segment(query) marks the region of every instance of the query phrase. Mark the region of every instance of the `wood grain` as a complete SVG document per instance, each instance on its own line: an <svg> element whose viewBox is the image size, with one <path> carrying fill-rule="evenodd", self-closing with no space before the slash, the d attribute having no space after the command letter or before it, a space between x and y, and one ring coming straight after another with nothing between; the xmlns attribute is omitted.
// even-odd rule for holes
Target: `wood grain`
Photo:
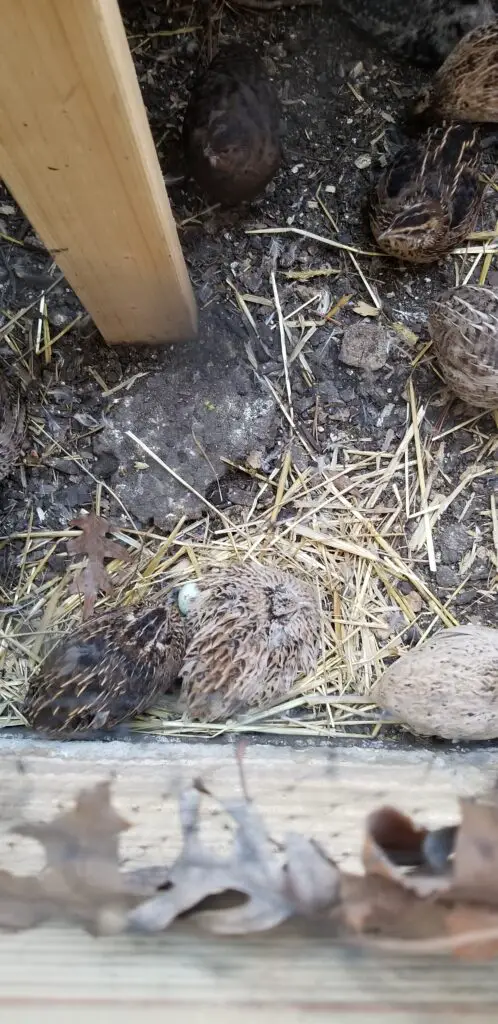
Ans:
<svg viewBox="0 0 498 1024"><path fill-rule="evenodd" d="M489 1021L498 1010L498 986L494 965L464 966L439 958L376 957L330 947L315 939L304 939L292 934L259 936L248 939L205 939L197 933L173 931L160 939L120 937L95 940L73 928L52 926L12 936L0 935L0 1007L9 1023L85 1021L93 1013L106 1022L163 1022L166 1010L175 1021L197 1024L216 1014L216 1024L253 1023L256 1010L262 1024L301 1024L306 1021L333 1019L358 1022L422 1022ZM392 803L430 825L452 821L457 813L456 794L477 792L496 774L496 753L438 754L387 750L316 748L293 749L254 744L248 747L245 760L248 786L278 839L289 828L316 836L344 865L357 866L365 814L380 803ZM117 806L134 824L123 843L125 864L139 866L173 856L180 841L173 793L181 783L201 774L219 795L236 792L238 780L232 748L226 745L157 742L49 743L5 737L0 742L3 799L7 799L15 780L17 760L22 756L28 779L24 816L50 818L57 806L68 806L80 786L114 775ZM41 862L36 844L4 834L0 838L0 866L26 872ZM228 842L222 817L214 806L206 822L206 839L220 847Z"/></svg>
<svg viewBox="0 0 498 1024"><path fill-rule="evenodd" d="M195 336L197 311L119 10L117 0L0 0L0 174L108 342L155 342L178 341Z"/></svg>

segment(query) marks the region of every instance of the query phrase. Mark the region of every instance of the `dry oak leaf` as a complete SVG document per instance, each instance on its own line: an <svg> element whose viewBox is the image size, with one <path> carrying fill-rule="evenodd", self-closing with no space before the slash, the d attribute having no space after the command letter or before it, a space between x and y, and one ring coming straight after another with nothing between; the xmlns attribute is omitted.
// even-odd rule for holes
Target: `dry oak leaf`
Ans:
<svg viewBox="0 0 498 1024"><path fill-rule="evenodd" d="M363 877L345 873L341 879L341 920L349 931L366 940L370 936L421 942L438 938L446 933L446 908L435 899L441 890L447 890L450 884L448 878L434 873L426 861L424 846L429 833L426 828L416 826L409 817L391 807L383 807L368 816L362 854L362 860L365 872Z"/></svg>
<svg viewBox="0 0 498 1024"><path fill-rule="evenodd" d="M403 884L382 875L342 875L340 896L341 900L340 916L344 925L362 941L370 937L395 939L398 944L394 948L402 953L404 941L426 942L445 936L447 909L435 900L420 898L416 893L405 888ZM421 944L420 952L424 951Z"/></svg>
<svg viewBox="0 0 498 1024"><path fill-rule="evenodd" d="M75 920L93 934L124 931L128 911L153 891L150 886L141 885L119 869L118 852L118 837L129 825L113 808L110 798L110 782L106 781L79 793L73 809L62 813L49 822L28 822L15 826L11 831L38 840L44 848L46 856L45 866L37 877L21 877L0 871L0 928L26 928L53 918Z"/></svg>
<svg viewBox="0 0 498 1024"><path fill-rule="evenodd" d="M498 912L482 907L462 904L449 911L446 917L446 925L451 941L451 950L453 955L461 959L479 961L493 959L498 955Z"/></svg>
<svg viewBox="0 0 498 1024"><path fill-rule="evenodd" d="M295 834L289 835L281 850L271 840L257 810L248 801L218 802L235 824L236 830L231 850L227 857L220 856L205 846L200 835L200 813L203 797L210 794L203 787L195 786L181 793L179 804L183 843L181 853L170 870L166 889L130 912L129 919L132 930L155 932L165 929L180 915L193 910L210 897L239 894L244 899L228 909L205 910L201 907L195 914L196 920L210 932L222 934L241 934L271 929L295 915L311 915L323 911L334 903L338 895L340 878L339 870L314 841Z"/></svg>
<svg viewBox="0 0 498 1024"><path fill-rule="evenodd" d="M446 926L453 954L461 959L482 960L498 957L498 791L496 787L488 793L474 798L464 798L460 799L461 823L455 833L451 879L451 886L446 897L454 905L447 911Z"/></svg>
<svg viewBox="0 0 498 1024"><path fill-rule="evenodd" d="M484 905L491 910L498 907L498 791L475 798L464 798L460 800L461 823L457 833L454 850L451 894L452 898Z"/></svg>
<svg viewBox="0 0 498 1024"><path fill-rule="evenodd" d="M459 958L478 960L498 956L498 793L496 789L481 797L460 799L461 824L430 831L415 826L408 817L391 808L383 808L369 816L363 852L366 875L364 887L355 877L343 879L341 890L345 923L363 936L369 933L407 940L405 947L407 952L450 952Z"/></svg>
<svg viewBox="0 0 498 1024"><path fill-rule="evenodd" d="M25 930L36 926L48 920L53 916L51 902L45 895L42 885L37 877L12 875L9 871L0 870L0 929L4 930L15 931Z"/></svg>
<svg viewBox="0 0 498 1024"><path fill-rule="evenodd" d="M405 889L423 897L449 890L451 880L448 875L435 873L426 859L425 844L430 834L428 828L416 826L409 817L390 807L384 807L368 815L362 854L362 861L366 874L381 876L397 883Z"/></svg>
<svg viewBox="0 0 498 1024"><path fill-rule="evenodd" d="M96 600L100 591L108 595L113 592L113 584L103 562L107 558L117 559L129 562L131 555L120 543L110 540L106 535L112 527L107 521L92 511L88 515L72 520L69 525L81 529L81 535L68 541L67 546L69 554L83 554L88 556L87 566L75 577L70 587L70 593L84 595L83 618L85 621L93 612Z"/></svg>

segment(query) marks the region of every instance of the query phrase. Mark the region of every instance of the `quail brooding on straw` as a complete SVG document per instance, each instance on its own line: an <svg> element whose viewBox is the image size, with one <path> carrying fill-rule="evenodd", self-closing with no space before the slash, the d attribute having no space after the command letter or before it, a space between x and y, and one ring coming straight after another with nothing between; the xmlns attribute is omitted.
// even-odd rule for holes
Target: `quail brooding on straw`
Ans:
<svg viewBox="0 0 498 1024"><path fill-rule="evenodd" d="M443 630L421 646L403 655L387 669L371 690L372 699L398 721L406 725L415 733L453 740L484 740L498 737L498 630L481 626L465 625Z"/></svg>
<svg viewBox="0 0 498 1024"><path fill-rule="evenodd" d="M437 358L446 382L456 396L473 406L491 411L498 410L498 293L491 288L468 285L446 291L441 295L432 308L429 318L429 331Z"/></svg>
<svg viewBox="0 0 498 1024"><path fill-rule="evenodd" d="M482 189L479 180L479 154L478 129L470 125L453 123L429 130L424 136L401 149L380 177L371 195L370 218L372 232L381 249L393 257L416 263L430 263L442 257L464 241L475 226L481 203Z"/></svg>
<svg viewBox="0 0 498 1024"><path fill-rule="evenodd" d="M300 676L312 672L316 666L320 641L320 608L315 588L279 568L257 564L239 564L215 573L199 585L199 597L191 604L188 647L182 670L182 702L192 718L212 721L226 718L247 708L263 706L285 695Z"/></svg>
<svg viewBox="0 0 498 1024"><path fill-rule="evenodd" d="M281 160L280 103L260 57L250 48L241 44L230 44L220 48L208 67L199 74L192 89L183 124L183 141L188 170L209 198L227 207L251 200L261 193L278 170Z"/></svg>
<svg viewBox="0 0 498 1024"><path fill-rule="evenodd" d="M51 734L72 735L103 729L108 730L140 713L152 705L156 699L170 688L178 676L185 650L185 624L176 604L167 599L163 603L140 610L115 609L85 622L58 642L30 683L22 710L29 724L34 728Z"/></svg>
<svg viewBox="0 0 498 1024"><path fill-rule="evenodd" d="M418 96L410 112L412 127L420 127L424 124L445 119L493 124L498 123L498 20L489 25L478 28L466 35L455 47L435 74L430 86Z"/></svg>
<svg viewBox="0 0 498 1024"><path fill-rule="evenodd" d="M6 380L0 377L0 480L7 476L11 471L20 455L25 429L25 412L19 394L15 395L13 389Z"/></svg>

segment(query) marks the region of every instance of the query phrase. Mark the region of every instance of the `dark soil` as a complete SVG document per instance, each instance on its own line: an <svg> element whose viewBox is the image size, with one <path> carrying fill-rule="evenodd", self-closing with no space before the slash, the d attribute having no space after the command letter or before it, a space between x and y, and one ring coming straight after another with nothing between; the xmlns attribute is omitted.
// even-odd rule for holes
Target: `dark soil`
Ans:
<svg viewBox="0 0 498 1024"><path fill-rule="evenodd" d="M241 293L271 298L270 269L276 269L281 302L287 313L317 294L310 317L321 323L304 350L313 382L296 359L292 374L292 389L299 421L318 456L349 448L394 450L406 431L405 388L415 353L427 342L426 321L430 297L466 273L472 261L455 258L428 268L405 267L385 258L358 257L362 272L381 298L385 319L409 328L381 370L361 373L338 360L343 329L359 319L352 306L373 301L347 253L295 235L247 235L247 229L262 227L298 228L371 250L364 205L372 178L401 139L397 124L408 98L426 79L420 69L392 61L327 10L314 7L255 14L224 5L214 8L137 0L123 0L121 4L138 75L164 174L171 178L183 172L180 141L182 114L196 65L219 40L240 39L255 45L263 54L283 100L286 126L284 167L263 198L248 209L228 213L206 212L207 205L189 181L170 185L169 192L199 306L209 315L209 305L223 303L239 333L242 325L266 374L282 382L282 364L275 354L275 322L266 306L250 303L261 340L252 337L227 280ZM0 499L1 532L4 536L25 529L29 520L35 528L59 529L95 499L95 479L109 479L117 468L111 457L99 455L95 442L104 418L123 394L102 395L102 380L108 389L162 363L160 350L106 347L85 316L55 344L48 365L35 352L41 294L58 278L58 272L5 188L0 203L0 231L21 244L0 238L0 327L28 306L14 333L0 335L0 368L20 376L31 416L25 463L3 484ZM489 416L445 436L437 492L450 494L466 471L477 464L490 471L467 485L443 517L434 537L440 568L431 585L443 602L463 578L467 581L451 607L459 618L498 624L490 497L496 486L496 436ZM472 418L472 412L447 398L429 357L415 371L414 381L418 399L427 405L424 441ZM63 280L47 294L47 311L52 337L83 310ZM8 601L20 549L14 542L0 553L0 584ZM463 551L461 529L479 548L468 574L458 575ZM286 278L282 272L337 267L339 274L306 281ZM489 190L483 209L483 226L493 227L496 220L496 193ZM322 315L348 294L352 299L327 322ZM333 221L329 222L316 198L318 188ZM118 519L120 510L104 502L103 510ZM269 437L272 458L279 459L279 446ZM491 270L487 280L497 284L496 271Z"/></svg>

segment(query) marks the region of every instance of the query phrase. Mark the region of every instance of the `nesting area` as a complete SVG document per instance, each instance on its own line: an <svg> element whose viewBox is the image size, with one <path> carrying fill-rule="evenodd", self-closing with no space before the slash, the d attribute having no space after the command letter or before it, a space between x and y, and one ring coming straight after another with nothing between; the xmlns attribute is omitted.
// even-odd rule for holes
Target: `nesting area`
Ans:
<svg viewBox="0 0 498 1024"><path fill-rule="evenodd" d="M385 668L403 652L414 650L439 629L460 624L498 625L497 429L492 412L465 405L447 391L427 329L431 303L449 287L481 284L497 291L497 197L492 146L485 148L479 172L485 193L475 232L448 256L429 266L401 264L379 250L370 234L366 202L371 186L403 139L399 125L406 104L428 84L429 74L372 46L327 5L259 12L220 3L212 6L124 0L120 6L200 312L200 344L160 350L105 347L78 302L5 188L0 195L0 371L19 388L25 408L22 459L2 482L0 502L0 728L23 725L21 700L48 647L81 622L83 599L77 587L85 560L72 521L93 509L108 520L114 543L105 564L112 586L97 599L96 610L137 608L155 595L239 563L259 564L288 572L314 590L320 639L317 667L268 708L250 710L225 722L187 720L174 691L132 723L131 729L169 736L216 736L228 732L304 738L374 737L394 727L382 719L369 694ZM181 144L182 120L199 59L230 39L257 49L278 92L285 126L282 166L262 196L247 206L224 210L209 205L184 173ZM218 397L200 389L209 372L227 384L227 404L237 410L238 430L208 433L218 414ZM161 416L151 415L149 401L162 376L178 394L178 405L160 398ZM187 392L194 410L185 428L179 418ZM215 361L225 345L231 376Z"/></svg>

